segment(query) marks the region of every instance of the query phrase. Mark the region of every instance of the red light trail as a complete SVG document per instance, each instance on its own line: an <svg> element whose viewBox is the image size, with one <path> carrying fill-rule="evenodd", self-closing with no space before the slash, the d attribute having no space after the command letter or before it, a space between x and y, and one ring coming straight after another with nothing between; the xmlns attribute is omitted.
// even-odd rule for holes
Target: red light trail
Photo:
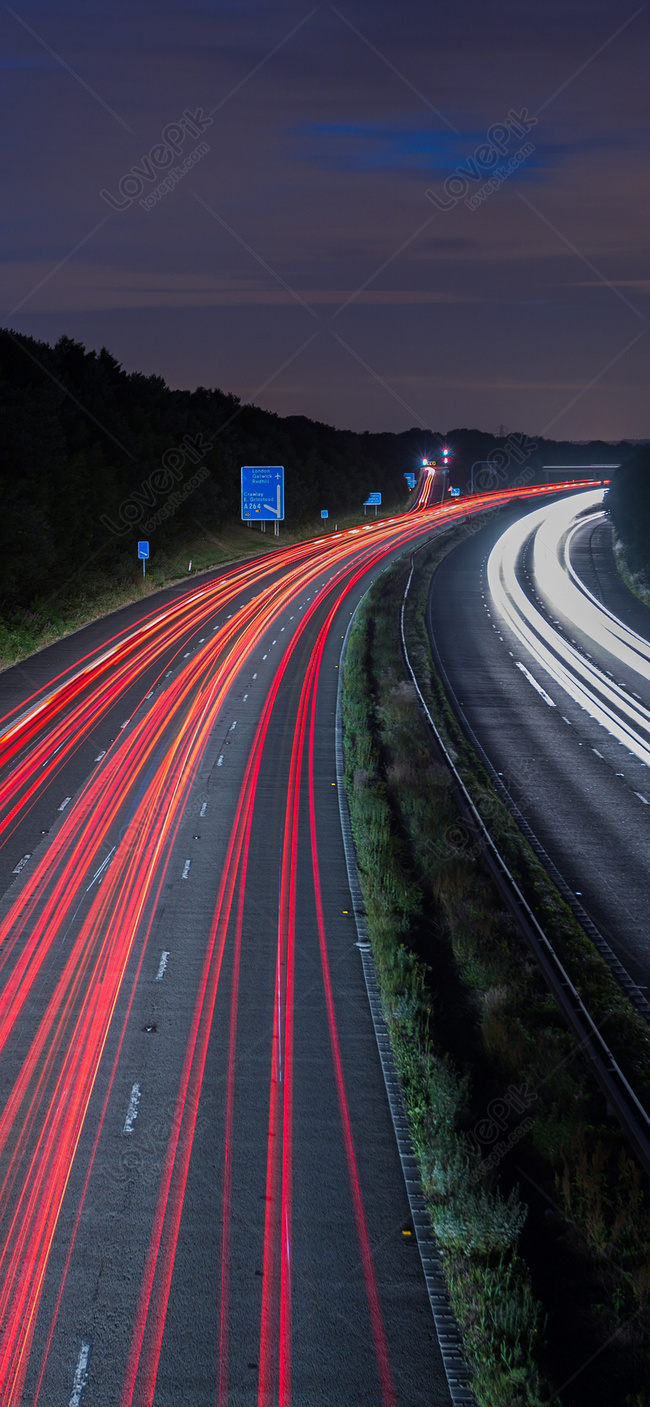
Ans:
<svg viewBox="0 0 650 1407"><path fill-rule="evenodd" d="M128 689L148 687L143 698L7 901L0 923L0 1050L13 1069L27 1010L38 1013L0 1116L0 1399L4 1407L21 1403L52 1247L122 988L129 982L131 992L93 1138L38 1376L37 1398L41 1391L81 1217L159 895L169 872L189 796L226 700L270 631L301 594L312 592L268 686L235 808L202 965L142 1274L128 1360L122 1366L121 1407L149 1407L154 1398L211 1030L229 936L232 955L225 1093L220 1279L214 1310L218 1407L228 1404L230 1232L239 986L245 898L254 888L248 849L271 716L285 706L279 693L300 648L310 647L293 729L283 822L269 1085L266 1190L259 1352L258 1407L290 1407L292 1393L294 1001L297 922L302 902L296 862L301 844L309 848L319 956L340 1125L382 1405L394 1407L396 1397L356 1155L333 995L322 894L314 788L314 721L325 648L340 604L389 553L417 542L442 521L566 486L494 493L428 509L421 493L417 512L296 546L240 566L173 602L84 659L0 722L0 840L5 841L47 783ZM167 674L192 635L210 626L210 635L170 678ZM213 627L214 617L230 605L233 616Z"/></svg>

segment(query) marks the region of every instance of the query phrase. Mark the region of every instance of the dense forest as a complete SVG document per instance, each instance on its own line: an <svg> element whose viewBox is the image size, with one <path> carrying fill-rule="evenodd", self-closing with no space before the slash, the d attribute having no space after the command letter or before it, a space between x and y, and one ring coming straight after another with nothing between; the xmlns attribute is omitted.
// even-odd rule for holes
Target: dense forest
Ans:
<svg viewBox="0 0 650 1407"><path fill-rule="evenodd" d="M640 447L627 458L616 473L606 497L606 503L617 534L623 545L627 565L632 572L643 576L646 586L650 589L650 448Z"/></svg>
<svg viewBox="0 0 650 1407"><path fill-rule="evenodd" d="M1 450L0 609L5 619L69 577L71 564L95 563L103 571L118 571L122 563L134 561L138 536L150 539L152 555L179 542L198 525L210 531L238 517L241 464L284 464L286 472L286 512L293 525L313 521L325 506L332 516L357 510L370 491L382 491L384 504L406 503L405 472L414 470L444 442L442 434L417 428L399 434L346 432L301 416L279 417L217 389L171 390L161 377L125 372L106 348L97 353L64 336L54 347L6 329L0 331L0 446ZM466 490L472 463L492 457L494 468L483 469L489 480L531 482L545 463L617 462L632 446L582 445L531 439L517 433L498 437L473 430L451 430L444 438L452 449L451 482Z"/></svg>

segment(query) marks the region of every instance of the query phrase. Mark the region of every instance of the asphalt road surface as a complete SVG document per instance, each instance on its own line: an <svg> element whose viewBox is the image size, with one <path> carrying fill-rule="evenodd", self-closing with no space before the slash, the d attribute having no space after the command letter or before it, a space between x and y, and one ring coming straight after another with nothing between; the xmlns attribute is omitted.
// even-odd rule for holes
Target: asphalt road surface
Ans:
<svg viewBox="0 0 650 1407"><path fill-rule="evenodd" d="M576 500L576 511L589 502L593 512L559 537L547 527L555 510L549 502L524 529L521 510L508 509L447 556L435 575L428 607L429 629L459 708L523 815L570 888L639 986L650 984L650 936L648 932L650 816L650 684L648 676L650 613L622 584L613 559L610 527L588 493ZM597 608L604 607L625 627L621 640L605 633L620 628ZM503 535L508 524L522 517L522 529L512 526L510 543ZM629 649L630 631L639 637Z"/></svg>

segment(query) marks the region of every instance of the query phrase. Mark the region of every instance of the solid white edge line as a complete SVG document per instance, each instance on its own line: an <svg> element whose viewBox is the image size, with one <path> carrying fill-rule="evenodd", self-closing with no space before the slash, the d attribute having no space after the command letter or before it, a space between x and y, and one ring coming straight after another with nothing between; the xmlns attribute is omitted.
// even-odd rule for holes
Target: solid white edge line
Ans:
<svg viewBox="0 0 650 1407"><path fill-rule="evenodd" d="M72 1393L69 1402L69 1407L80 1407L83 1391L86 1385L88 1377L88 1365L90 1353L90 1341L84 1340L81 1345L74 1374Z"/></svg>
<svg viewBox="0 0 650 1407"><path fill-rule="evenodd" d="M135 1082L132 1087L123 1128L123 1135L131 1135L133 1131L133 1126L137 1116L139 1103L141 1095L141 1087L139 1082Z"/></svg>
<svg viewBox="0 0 650 1407"><path fill-rule="evenodd" d="M158 981L162 981L165 973L170 955L170 951L164 949L161 953L159 965L155 980Z"/></svg>
<svg viewBox="0 0 650 1407"><path fill-rule="evenodd" d="M358 609L366 594L366 590L351 616L340 653L335 728L337 787L341 828L348 879L364 978L385 1086L426 1286L451 1400L453 1407L476 1407L476 1400L470 1386L470 1374L462 1354L462 1335L450 1305L447 1287L424 1199L419 1169L410 1134L408 1119L381 1005L374 960L366 929L364 908L344 781L342 710L342 683L349 634Z"/></svg>

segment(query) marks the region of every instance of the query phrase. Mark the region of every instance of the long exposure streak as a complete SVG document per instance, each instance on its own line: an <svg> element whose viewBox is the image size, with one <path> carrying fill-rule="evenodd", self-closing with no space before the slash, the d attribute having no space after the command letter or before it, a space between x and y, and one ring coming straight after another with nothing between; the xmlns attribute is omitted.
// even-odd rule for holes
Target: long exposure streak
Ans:
<svg viewBox="0 0 650 1407"><path fill-rule="evenodd" d="M215 880L198 989L194 991L180 1079L142 1265L129 1356L120 1367L122 1407L149 1407L154 1399L210 1036L227 943L231 940L229 1020L226 1060L220 1269L214 1293L215 1397L226 1407L229 1389L230 1230L240 956L245 935L245 895L250 892L249 846L260 773L272 715L299 645L308 659L292 728L287 790L282 800L281 868L276 940L266 1159L266 1191L257 1402L289 1407L292 1394L292 1243L294 982L299 904L297 857L302 843L310 856L321 968L339 1113L382 1402L393 1407L395 1395L356 1159L332 990L318 853L314 791L314 721L325 646L339 607L386 555L423 540L435 527L517 498L556 493L567 485L489 494L431 508L426 483L414 513L289 547L238 566L146 614L0 720L0 844L7 840L47 784L108 716L129 693L128 727L110 725L116 736L5 899L0 916L0 1051L8 1075L0 1123L0 1399L4 1407L20 1407L28 1371L41 1395L91 1179L160 896L194 784L226 705L270 637L288 642L271 657L269 678L237 797L227 819L224 859ZM49 1304L37 1362L29 1364L51 1252L85 1125L86 1160ZM288 609L297 613L292 633L283 636ZM29 1039L22 1046L25 1012L30 1012ZM100 1069L102 1095L93 1097Z"/></svg>

